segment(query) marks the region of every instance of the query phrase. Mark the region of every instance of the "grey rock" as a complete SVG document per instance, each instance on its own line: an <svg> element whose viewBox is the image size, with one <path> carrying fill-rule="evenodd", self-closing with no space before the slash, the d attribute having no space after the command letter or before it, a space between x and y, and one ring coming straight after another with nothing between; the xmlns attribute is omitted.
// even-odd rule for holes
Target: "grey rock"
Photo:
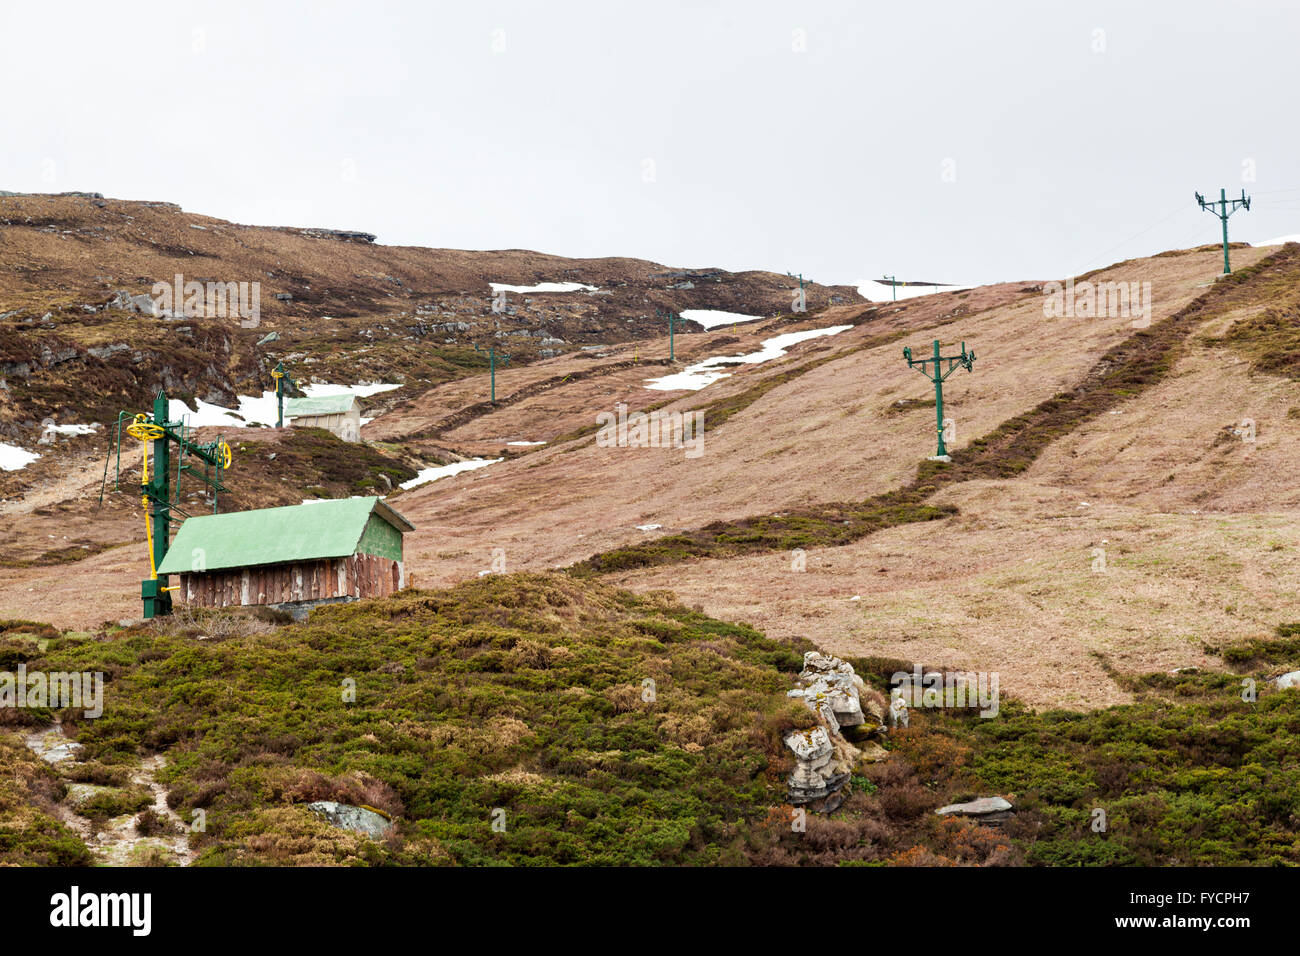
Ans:
<svg viewBox="0 0 1300 956"><path fill-rule="evenodd" d="M796 696L802 696L808 708L820 713L828 709L831 715L827 721L836 732L842 727L860 725L867 721L861 706L860 692L865 686L850 665L838 658L813 651L805 653L804 668L799 675L802 686Z"/></svg>
<svg viewBox="0 0 1300 956"><path fill-rule="evenodd" d="M872 727L882 730L879 706L865 712L860 695L867 687L850 665L838 658L816 652L805 654L804 668L799 677L799 685L787 693L789 697L800 699L816 715L818 726L785 735L784 743L795 756L796 765L787 782L789 803L796 805L807 805L816 812L830 813L840 806L845 796L841 791L851 778L854 768L866 760L881 759L876 753L866 754L844 738L840 733L841 727L866 723L870 715Z"/></svg>
<svg viewBox="0 0 1300 956"><path fill-rule="evenodd" d="M785 744L795 755L800 761L813 761L824 756L829 756L832 752L832 745L828 731L822 726L808 730L796 731L785 737Z"/></svg>
<svg viewBox="0 0 1300 956"><path fill-rule="evenodd" d="M999 825L1009 819L1014 812L1013 804L1001 797L984 797L965 803L948 805L936 810L936 814L943 816L962 816L974 818L979 824Z"/></svg>
<svg viewBox="0 0 1300 956"><path fill-rule="evenodd" d="M71 783L67 785L66 801L73 809L80 810L94 799L102 794L118 794L122 792L120 788L82 783ZM46 760L50 759L47 754Z"/></svg>
<svg viewBox="0 0 1300 956"><path fill-rule="evenodd" d="M27 745L35 754L51 764L56 764L75 759L83 748L81 744L68 739L63 733L61 727L55 726L26 739Z"/></svg>
<svg viewBox="0 0 1300 956"><path fill-rule="evenodd" d="M365 243L370 244L374 243L377 237L373 234L357 231L340 230L317 228L307 228L279 227L280 231L292 232L309 238L338 240Z"/></svg>
<svg viewBox="0 0 1300 956"><path fill-rule="evenodd" d="M1280 689L1284 689L1296 687L1300 687L1300 671L1293 671L1282 675L1275 679L1275 685Z"/></svg>
<svg viewBox="0 0 1300 956"><path fill-rule="evenodd" d="M829 791L826 784L826 780L821 774L799 764L794 770L788 783L788 797L792 804L806 803L825 797Z"/></svg>
<svg viewBox="0 0 1300 956"><path fill-rule="evenodd" d="M372 838L381 838L394 824L382 815L372 810L331 801L318 801L308 804L308 809L320 816L333 826L365 834Z"/></svg>
<svg viewBox="0 0 1300 956"><path fill-rule="evenodd" d="M67 348L56 350L51 349L47 346L43 346L41 352L40 357L43 364L47 366L61 364L76 358L77 352L75 348Z"/></svg>

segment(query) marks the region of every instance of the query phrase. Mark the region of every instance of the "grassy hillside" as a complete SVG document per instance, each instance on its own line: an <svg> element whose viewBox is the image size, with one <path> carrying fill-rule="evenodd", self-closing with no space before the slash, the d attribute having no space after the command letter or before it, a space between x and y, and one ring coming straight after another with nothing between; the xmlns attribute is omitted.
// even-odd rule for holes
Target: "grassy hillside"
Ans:
<svg viewBox="0 0 1300 956"><path fill-rule="evenodd" d="M208 831L196 839L201 863L641 863L740 860L745 828L780 802L785 772L780 732L812 721L805 709L784 699L801 655L746 628L713 621L664 600L575 583L559 575L485 579L447 593L407 592L391 600L323 609L306 624L228 640L201 640L204 625L169 636L132 628L94 639L56 640L38 660L50 669L105 670L111 677L104 717L74 724L88 760L112 766L133 764L144 751L167 751L170 764L162 776L183 819L196 807L207 811ZM328 829L302 806L320 798L373 806L400 820L394 837L382 845ZM505 813L505 833L490 828L494 808ZM356 681L355 704L343 701L343 681ZM642 700L645 680L655 682L655 701Z"/></svg>
<svg viewBox="0 0 1300 956"><path fill-rule="evenodd" d="M913 728L896 740L895 761L914 772L918 783L937 798L962 800L993 793L1011 796L1019 809L1004 835L1028 865L1109 866L1300 865L1300 764L1295 757L1300 741L1300 691L1272 689L1265 674L1277 674L1278 667L1243 666L1240 673L1197 671L1122 678L1136 694L1136 703L1084 712L1062 710L1032 711L1005 699L998 718L986 719L951 711L913 712ZM1286 659L1290 667L1300 666L1294 626L1283 626L1262 652L1256 645L1220 649L1234 659ZM957 862L934 835L912 853L917 863ZM1248 677L1259 699L1242 699Z"/></svg>
<svg viewBox="0 0 1300 956"><path fill-rule="evenodd" d="M49 628L10 622L0 647L6 667L103 670L109 677L104 715L96 721L61 715L85 750L75 770L47 768L10 736L0 735L0 862L85 863L85 847L57 818L54 805L72 781L120 782L146 753L165 752L168 802L185 821L204 809L208 830L191 838L198 864L700 864L1239 864L1299 862L1300 693L1270 691L1259 668L1300 663L1293 626L1269 642L1224 651L1260 680L1258 703L1242 701L1240 674L1187 673L1134 680L1139 703L1087 713L1033 712L1004 697L1000 716L986 721L968 711L914 710L911 729L890 734L888 760L858 768L847 803L829 818L811 814L804 833L793 828L783 786L791 765L780 738L812 717L786 696L804 649L687 610L662 594L644 596L553 574L491 577L447 591L413 593L319 611L305 624L281 627L217 615L177 618L159 627L50 638ZM382 842L328 827L303 806L320 798L373 807L397 823ZM1011 796L1019 811L1002 831L939 818L931 811L945 803L993 793ZM139 811L141 803L129 788L102 796L97 819ZM853 662L877 687L907 662L871 658ZM9 710L7 717L40 726L52 714ZM1091 828L1098 808L1107 814L1105 831ZM344 701L346 681L355 681L355 702Z"/></svg>

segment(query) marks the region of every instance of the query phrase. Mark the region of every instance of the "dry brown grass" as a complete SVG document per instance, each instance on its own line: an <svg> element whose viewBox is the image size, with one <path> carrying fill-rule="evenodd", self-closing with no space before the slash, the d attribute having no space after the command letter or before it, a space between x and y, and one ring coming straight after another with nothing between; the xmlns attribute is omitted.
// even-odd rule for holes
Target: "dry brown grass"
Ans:
<svg viewBox="0 0 1300 956"><path fill-rule="evenodd" d="M1295 487L1281 457L1298 419L1288 419L1290 383L1248 375L1226 351L1193 347L1169 379L1053 444L1023 478L1010 481L975 480L940 492L933 502L961 510L954 520L889 529L845 547L809 552L806 574L793 572L786 553L702 562L618 577L637 589L668 588L720 618L745 620L778 636L804 636L831 650L1001 672L1004 689L1040 706L1094 706L1127 699L1106 668L1128 673L1214 663L1201 644L1208 637L1249 637L1271 630L1294 595L1293 514L1269 507L1270 496L1289 507ZM901 361L899 342L851 351L890 329L915 329L906 341L922 345L939 321L944 342L964 339L977 349L976 371L952 377L946 398L958 422L957 449L1069 385L1131 331L1126 320L1044 320L1039 296L1017 286L961 300L966 313L950 316L957 302L919 301L819 344L844 354L770 391L706 437L704 458L688 461L679 452L621 449L547 449L403 494L400 505L419 529L407 539L408 567L425 587L454 582L488 568L493 547L505 548L508 570L561 565L654 534L816 502L854 500L908 481L933 441L930 408L885 414L898 399L926 400L930 387ZM560 430L634 392L621 372L529 398L464 426L457 437L542 438L552 410ZM1216 255L1209 251L1137 260L1101 277L1155 283L1155 321L1172 314L1213 283ZM121 613L135 613L128 554L110 552L78 563L78 593L98 593L93 622L120 593ZM678 409L738 395L756 383L824 354L798 351L787 360L749 369L674 404ZM51 604L23 588L63 589L58 576L33 568L0 592L0 610L25 617ZM427 409L412 406L394 421L397 431L437 419L465 397L459 382L431 393ZM1259 441L1250 449L1218 441L1221 428L1248 413L1259 421ZM1092 548L1105 546L1112 564L1107 575L1091 573ZM86 621L87 608L58 604L60 622ZM759 328L738 334L737 352L771 333ZM519 369L505 389L551 374ZM1242 250L1239 268L1261 258L1266 250ZM1212 520L1203 513L1211 507L1243 514ZM1215 319L1196 335L1221 334L1224 319ZM635 524L662 523L660 532L637 532ZM666 397L641 390L640 404Z"/></svg>

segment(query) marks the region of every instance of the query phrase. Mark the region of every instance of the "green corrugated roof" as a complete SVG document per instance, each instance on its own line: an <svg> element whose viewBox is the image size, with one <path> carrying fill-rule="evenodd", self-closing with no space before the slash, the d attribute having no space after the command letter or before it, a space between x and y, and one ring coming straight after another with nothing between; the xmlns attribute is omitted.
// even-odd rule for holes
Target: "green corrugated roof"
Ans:
<svg viewBox="0 0 1300 956"><path fill-rule="evenodd" d="M408 521L378 497L357 497L304 503L300 505L190 517L182 524L158 570L159 574L187 573L196 570L211 570L350 556L355 552L373 511L403 532L413 530Z"/></svg>
<svg viewBox="0 0 1300 956"><path fill-rule="evenodd" d="M355 395L349 394L311 397L297 397L286 399L284 407L285 418L294 417L327 415L345 413L349 411L357 400Z"/></svg>

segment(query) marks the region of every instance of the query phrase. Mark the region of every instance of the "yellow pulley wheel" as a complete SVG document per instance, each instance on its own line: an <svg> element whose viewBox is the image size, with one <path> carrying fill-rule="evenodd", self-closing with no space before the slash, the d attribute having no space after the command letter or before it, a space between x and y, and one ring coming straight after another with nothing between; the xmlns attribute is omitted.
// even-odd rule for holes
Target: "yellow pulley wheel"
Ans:
<svg viewBox="0 0 1300 956"><path fill-rule="evenodd" d="M220 466L223 470L231 468L233 456L232 450L227 442L221 441L218 446L217 451Z"/></svg>
<svg viewBox="0 0 1300 956"><path fill-rule="evenodd" d="M156 440L164 436L164 431L162 427L147 420L146 416L141 414L127 427L126 431L132 437L142 441Z"/></svg>

